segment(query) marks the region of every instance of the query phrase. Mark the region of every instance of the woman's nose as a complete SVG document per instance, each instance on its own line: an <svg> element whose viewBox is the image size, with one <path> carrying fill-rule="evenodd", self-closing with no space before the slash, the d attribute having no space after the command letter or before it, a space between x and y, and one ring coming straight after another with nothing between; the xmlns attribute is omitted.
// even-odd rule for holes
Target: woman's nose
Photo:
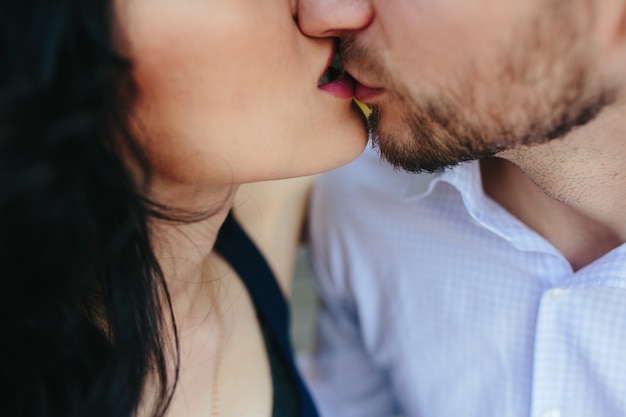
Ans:
<svg viewBox="0 0 626 417"><path fill-rule="evenodd" d="M353 31L357 31L363 29L369 25L373 17L373 8L370 0L299 0L298 11L298 21L301 29L305 34L315 37L338 37Z"/></svg>

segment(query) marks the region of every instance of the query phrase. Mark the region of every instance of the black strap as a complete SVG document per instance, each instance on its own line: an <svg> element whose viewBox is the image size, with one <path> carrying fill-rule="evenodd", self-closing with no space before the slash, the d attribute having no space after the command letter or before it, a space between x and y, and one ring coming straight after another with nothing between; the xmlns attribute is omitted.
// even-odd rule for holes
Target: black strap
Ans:
<svg viewBox="0 0 626 417"><path fill-rule="evenodd" d="M301 379L296 368L288 332L290 319L287 303L271 269L263 256L234 218L231 211L227 217L218 234L215 248L239 275L247 289L256 308L257 314L271 332L278 348L289 367L293 381L297 384L300 395L301 412L299 417L318 417L317 413L310 396Z"/></svg>

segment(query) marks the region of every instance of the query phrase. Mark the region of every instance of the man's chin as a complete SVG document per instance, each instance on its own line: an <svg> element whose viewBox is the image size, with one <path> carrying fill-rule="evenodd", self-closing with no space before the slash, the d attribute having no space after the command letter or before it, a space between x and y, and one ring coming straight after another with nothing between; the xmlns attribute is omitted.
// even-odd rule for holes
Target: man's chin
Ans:
<svg viewBox="0 0 626 417"><path fill-rule="evenodd" d="M444 169L456 165L457 161L451 162L427 157L425 152L421 151L413 142L411 146L403 146L402 143L406 138L401 139L397 137L385 135L381 136L375 134L371 136L372 145L378 152L382 159L398 170L413 173L433 173L440 172Z"/></svg>
<svg viewBox="0 0 626 417"><path fill-rule="evenodd" d="M446 146L442 146L443 141L438 142L426 132L421 132L417 135L413 132L400 134L396 132L390 133L378 128L370 133L372 145L383 159L397 169L411 173L437 173L455 166L461 163L492 156L505 150L507 147L491 146L473 146L457 139L446 142Z"/></svg>

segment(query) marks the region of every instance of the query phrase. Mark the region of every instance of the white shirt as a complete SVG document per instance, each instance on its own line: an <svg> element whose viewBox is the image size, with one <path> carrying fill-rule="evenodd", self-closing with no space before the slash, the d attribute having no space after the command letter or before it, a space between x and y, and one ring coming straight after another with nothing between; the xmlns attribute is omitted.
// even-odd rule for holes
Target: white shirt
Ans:
<svg viewBox="0 0 626 417"><path fill-rule="evenodd" d="M467 163L438 175L413 175L392 170L370 149L357 162L322 176L316 184L312 200L310 228L312 265L317 277L322 304L317 333L319 346L302 366L323 417L381 417L401 413L409 417L626 417L626 245L621 246L576 273L555 248L484 194L477 162Z"/></svg>

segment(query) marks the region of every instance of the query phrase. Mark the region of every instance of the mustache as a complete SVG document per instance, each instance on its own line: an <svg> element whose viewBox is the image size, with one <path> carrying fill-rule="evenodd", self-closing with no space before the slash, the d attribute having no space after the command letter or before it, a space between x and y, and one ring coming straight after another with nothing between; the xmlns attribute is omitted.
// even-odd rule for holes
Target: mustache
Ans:
<svg viewBox="0 0 626 417"><path fill-rule="evenodd" d="M385 84L390 78L382 65L379 63L380 61L372 51L361 44L357 40L353 35L349 35L340 39L338 47L338 54L344 68L353 76L363 73L378 80Z"/></svg>
<svg viewBox="0 0 626 417"><path fill-rule="evenodd" d="M342 62L354 61L358 61L362 59L366 54L363 48L358 45L354 37L350 36L342 38L339 42L338 54Z"/></svg>

